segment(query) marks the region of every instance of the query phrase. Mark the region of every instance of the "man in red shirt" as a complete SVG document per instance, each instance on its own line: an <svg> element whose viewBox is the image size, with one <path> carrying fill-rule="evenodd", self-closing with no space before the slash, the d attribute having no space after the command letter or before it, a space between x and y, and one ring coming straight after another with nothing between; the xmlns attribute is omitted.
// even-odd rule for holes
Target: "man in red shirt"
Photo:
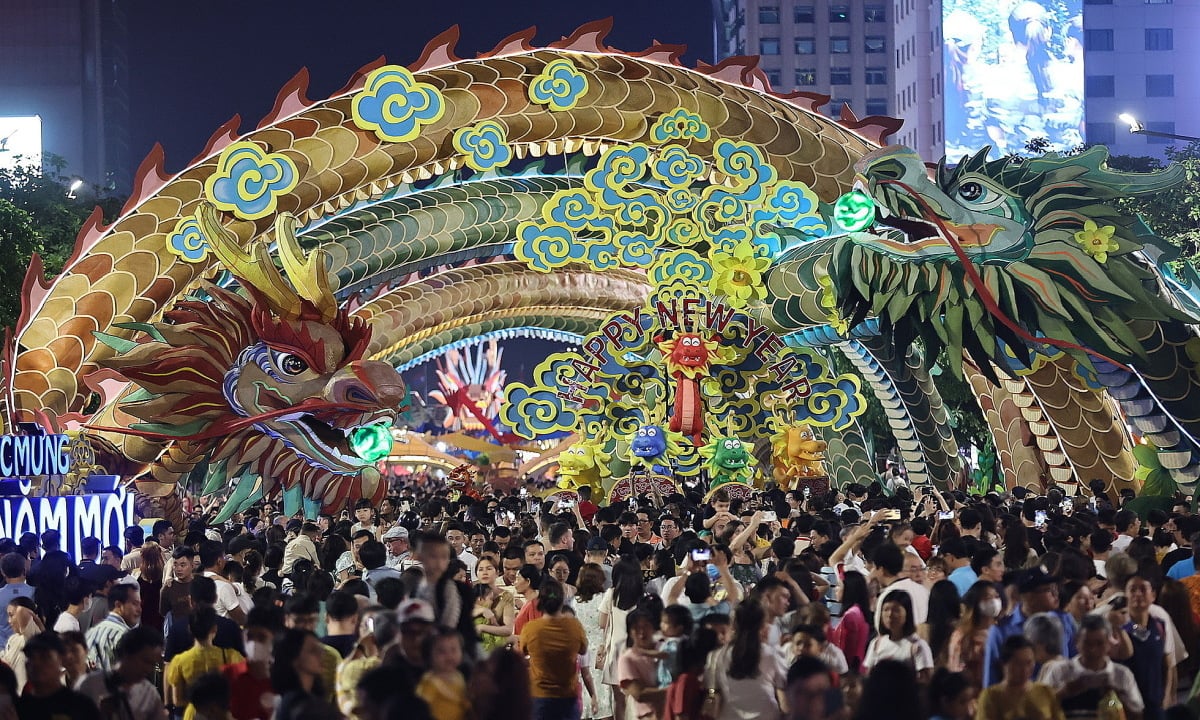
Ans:
<svg viewBox="0 0 1200 720"><path fill-rule="evenodd" d="M269 628L257 621L256 611L251 611L245 633L246 659L242 662L225 666L221 671L230 684L230 713L235 720L270 720L274 711L275 697L269 673L273 647L273 636Z"/></svg>

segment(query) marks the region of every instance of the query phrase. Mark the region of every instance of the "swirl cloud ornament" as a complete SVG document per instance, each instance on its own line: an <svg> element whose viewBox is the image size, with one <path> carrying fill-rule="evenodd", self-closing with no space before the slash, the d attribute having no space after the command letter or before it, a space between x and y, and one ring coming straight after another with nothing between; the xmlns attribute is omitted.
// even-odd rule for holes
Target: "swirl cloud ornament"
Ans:
<svg viewBox="0 0 1200 720"><path fill-rule="evenodd" d="M167 238L167 248L169 252L185 262L194 263L203 263L207 258L210 251L208 242L195 215L182 218L178 221L172 233Z"/></svg>
<svg viewBox="0 0 1200 720"><path fill-rule="evenodd" d="M418 81L407 68L390 65L378 68L368 75L363 90L356 95L352 102L352 118L357 127L374 132L379 139L390 142L406 142L417 137L425 127L439 120L446 113L446 103L439 90L432 85Z"/></svg>
<svg viewBox="0 0 1200 720"><path fill-rule="evenodd" d="M495 120L487 120L470 127L461 128L453 135L453 145L458 152L463 154L467 165L477 171L483 172L506 166L513 159L513 152L508 143L505 126Z"/></svg>
<svg viewBox="0 0 1200 720"><path fill-rule="evenodd" d="M575 107L588 90L588 78L580 72L569 59L561 58L550 62L529 86L528 97L534 103L546 106L549 110L557 112L569 110Z"/></svg>
<svg viewBox="0 0 1200 720"><path fill-rule="evenodd" d="M673 140L697 140L701 142L707 142L711 135L710 127L704 122L700 116L683 108L678 108L671 112L663 115L655 122L650 132L651 138L656 143L666 143Z"/></svg>
<svg viewBox="0 0 1200 720"><path fill-rule="evenodd" d="M206 194L217 208L230 212L240 219L255 220L274 214L277 209L278 198L294 190L300 178L294 162L283 153L268 153L254 142L236 142L225 148L219 157L216 170L205 182Z"/></svg>

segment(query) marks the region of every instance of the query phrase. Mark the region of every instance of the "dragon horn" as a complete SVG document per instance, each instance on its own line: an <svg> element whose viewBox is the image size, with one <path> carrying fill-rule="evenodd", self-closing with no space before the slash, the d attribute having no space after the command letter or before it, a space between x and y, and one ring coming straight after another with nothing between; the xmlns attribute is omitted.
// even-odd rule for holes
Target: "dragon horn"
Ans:
<svg viewBox="0 0 1200 720"><path fill-rule="evenodd" d="M323 322L328 323L336 317L338 310L338 305L330 287L326 266L326 254L323 249L318 248L306 256L300 247L295 235L296 219L289 213L280 213L277 217L275 225L279 255L285 272L300 297L310 302L318 311Z"/></svg>
<svg viewBox="0 0 1200 720"><path fill-rule="evenodd" d="M201 203L197 212L197 220L213 254L245 287L263 297L274 312L283 319L292 320L299 317L301 308L300 298L278 271L265 243L252 243L252 254L241 247L237 235L222 226L212 205L208 203Z"/></svg>

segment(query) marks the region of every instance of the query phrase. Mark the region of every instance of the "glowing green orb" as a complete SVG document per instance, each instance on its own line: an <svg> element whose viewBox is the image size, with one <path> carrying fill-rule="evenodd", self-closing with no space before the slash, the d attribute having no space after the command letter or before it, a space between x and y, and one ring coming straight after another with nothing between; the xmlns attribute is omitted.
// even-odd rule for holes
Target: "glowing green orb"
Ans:
<svg viewBox="0 0 1200 720"><path fill-rule="evenodd" d="M390 428L383 424L374 424L357 428L350 435L350 447L359 457L370 462L374 462L385 457L390 453L393 443Z"/></svg>
<svg viewBox="0 0 1200 720"><path fill-rule="evenodd" d="M864 230L873 224L875 217L875 203L867 194L859 190L853 190L840 196L834 205L833 218L844 229L851 232Z"/></svg>

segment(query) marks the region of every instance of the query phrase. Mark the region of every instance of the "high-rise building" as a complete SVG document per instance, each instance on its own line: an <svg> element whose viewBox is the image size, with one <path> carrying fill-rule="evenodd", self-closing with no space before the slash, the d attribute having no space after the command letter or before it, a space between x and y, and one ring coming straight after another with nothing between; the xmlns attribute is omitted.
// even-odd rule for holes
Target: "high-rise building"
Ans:
<svg viewBox="0 0 1200 720"><path fill-rule="evenodd" d="M826 110L834 116L846 100L859 116L886 112L906 122L891 140L911 146L929 161L948 153L954 161L967 151L991 144L996 155L1022 151L1029 140L1046 137L1054 147L1068 149L1083 142L1108 145L1114 154L1161 156L1165 147L1185 141L1129 133L1117 116L1127 112L1153 132L1200 136L1200 123L1190 111L1200 106L1200 62L1186 40L1200 31L1200 0L894 0L880 5L874 0L713 0L718 55L757 54L774 87L827 93L834 98Z"/></svg>
<svg viewBox="0 0 1200 720"><path fill-rule="evenodd" d="M6 0L0 10L0 117L41 116L42 152L57 154L67 161L66 173L74 175L93 187L121 191L131 189L133 168L129 144L129 112L126 51L127 34L123 11L116 0Z"/></svg>
<svg viewBox="0 0 1200 720"><path fill-rule="evenodd" d="M1184 140L1130 134L1129 126L1117 117L1127 112L1144 125L1147 131L1200 137L1200 56L1190 42L1200 31L1200 0L1107 0L1084 0L1084 49L1086 85L1086 139L1088 143L1108 145L1114 154L1161 157L1166 146L1185 146Z"/></svg>
<svg viewBox="0 0 1200 720"><path fill-rule="evenodd" d="M715 42L721 57L738 54L758 55L773 88L782 92L797 90L826 94L832 98L824 110L835 118L847 102L858 117L892 114L894 85L892 4L886 0L714 0L714 15L717 25Z"/></svg>

